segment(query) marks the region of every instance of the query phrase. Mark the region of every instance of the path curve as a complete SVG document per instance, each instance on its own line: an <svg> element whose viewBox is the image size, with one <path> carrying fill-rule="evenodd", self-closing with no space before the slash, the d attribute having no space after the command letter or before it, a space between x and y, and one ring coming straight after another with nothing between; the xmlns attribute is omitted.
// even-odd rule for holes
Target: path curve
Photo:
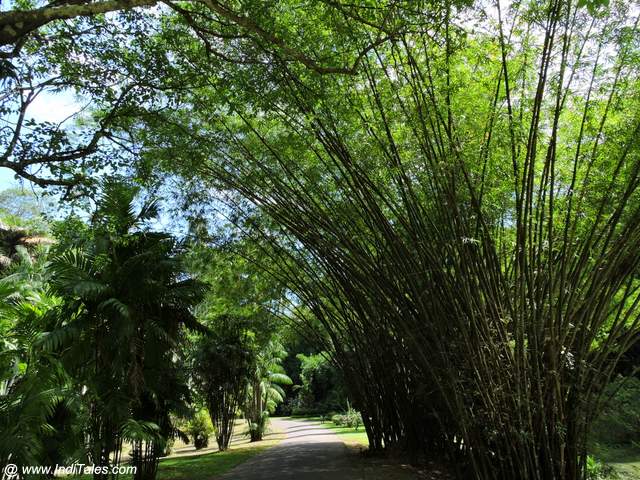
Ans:
<svg viewBox="0 0 640 480"><path fill-rule="evenodd" d="M277 445L268 449L245 462L218 478L222 480L290 480L400 480L417 478L408 472L400 471L395 467L380 464L370 465L359 455L348 448L335 433L314 422L284 418L275 418L271 420L274 430L283 432L285 439Z"/></svg>

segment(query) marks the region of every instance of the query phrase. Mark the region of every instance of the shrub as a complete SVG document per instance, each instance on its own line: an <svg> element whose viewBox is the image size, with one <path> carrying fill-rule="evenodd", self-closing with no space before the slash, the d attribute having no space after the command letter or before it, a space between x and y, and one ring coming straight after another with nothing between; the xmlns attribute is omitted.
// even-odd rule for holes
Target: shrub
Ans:
<svg viewBox="0 0 640 480"><path fill-rule="evenodd" d="M355 410L350 408L347 412L345 416L347 421L345 422L346 426L354 428L357 430L360 425L362 425L362 418L360 413Z"/></svg>
<svg viewBox="0 0 640 480"><path fill-rule="evenodd" d="M214 430L208 414L203 410L199 410L188 423L187 430L194 443L196 450L208 447L209 436L213 433Z"/></svg>
<svg viewBox="0 0 640 480"><path fill-rule="evenodd" d="M337 426L341 426L345 425L346 417L345 415L340 414L336 414L331 417L331 421Z"/></svg>
<svg viewBox="0 0 640 480"><path fill-rule="evenodd" d="M587 457L586 472L586 480L603 480L614 479L618 478L611 467L600 462L590 455Z"/></svg>
<svg viewBox="0 0 640 480"><path fill-rule="evenodd" d="M345 414L336 414L331 417L331 421L337 426L344 426L357 429L363 424L361 414L357 411L351 408L349 408Z"/></svg>

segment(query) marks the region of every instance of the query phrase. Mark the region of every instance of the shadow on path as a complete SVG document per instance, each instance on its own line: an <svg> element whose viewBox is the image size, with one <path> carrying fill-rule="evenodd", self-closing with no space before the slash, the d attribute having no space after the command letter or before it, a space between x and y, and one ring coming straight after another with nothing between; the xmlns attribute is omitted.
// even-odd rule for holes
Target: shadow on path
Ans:
<svg viewBox="0 0 640 480"><path fill-rule="evenodd" d="M276 418L272 420L276 429L284 432L285 438L281 443L257 455L218 478L226 480L371 480L406 480L418 478L411 472L402 470L394 465L387 465L377 462L373 465L364 458L346 447L336 434L316 424L310 424L302 420Z"/></svg>

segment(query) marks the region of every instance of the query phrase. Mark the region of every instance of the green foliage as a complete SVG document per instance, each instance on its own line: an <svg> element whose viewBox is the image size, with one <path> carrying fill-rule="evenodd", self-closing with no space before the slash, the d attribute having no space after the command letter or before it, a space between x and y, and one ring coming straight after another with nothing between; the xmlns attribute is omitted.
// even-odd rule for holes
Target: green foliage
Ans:
<svg viewBox="0 0 640 480"><path fill-rule="evenodd" d="M141 441L148 442L154 442L162 439L159 426L155 423L136 420L134 419L127 419L122 426L120 435L123 440L130 442L137 442Z"/></svg>
<svg viewBox="0 0 640 480"><path fill-rule="evenodd" d="M190 252L190 266L200 280L207 282L210 287L205 299L198 307L199 318L210 327L213 333L198 340L194 350L196 387L208 406L217 430L217 437L221 450L228 446L235 409L240 405L245 415L252 441L261 440L266 429L269 416L285 400L286 394L282 386L293 384L281 365L286 353L280 341L282 326L273 311L282 300L284 293L283 288L254 264L244 259L244 253L255 248L248 242L241 241L223 248L197 247Z"/></svg>
<svg viewBox="0 0 640 480"><path fill-rule="evenodd" d="M604 395L609 399L592 426L592 441L612 446L616 445L620 446L640 444L640 380L636 377L621 377L611 383L605 390Z"/></svg>
<svg viewBox="0 0 640 480"><path fill-rule="evenodd" d="M158 457L164 452L166 440L176 434L170 413L187 413L190 399L186 374L181 362L186 329L205 331L190 311L203 295L201 285L185 276L180 256L182 248L171 235L151 231L143 224L157 212L152 204L144 204L139 210L133 206L138 190L112 182L106 183L89 231L85 227L72 234L78 221L75 216L67 226L57 223L55 231L62 232L64 248L58 246L46 261L26 255L12 267L12 274L0 280L0 294L4 296L0 313L0 328L4 338L0 350L0 422L4 432L0 447L0 464L10 459L18 464L48 465L63 464L74 458L87 458L101 467L120 460L122 440L133 445L132 461L138 468L138 478L150 478L155 475Z"/></svg>
<svg viewBox="0 0 640 480"><path fill-rule="evenodd" d="M207 406L212 421L216 430L216 440L220 450L226 450L229 446L233 431L234 421L240 407L244 401L248 382L255 363L255 355L251 340L252 336L242 321L236 318L225 316L216 319L215 323L210 323L211 333L197 338L192 355L192 384Z"/></svg>
<svg viewBox="0 0 640 480"><path fill-rule="evenodd" d="M120 453L117 439L129 436L134 447L132 460L138 467L140 478L155 474L158 456L164 451L164 441L174 433L169 412L186 411L189 398L185 375L176 360L184 334L184 327L201 329L189 309L200 300L202 288L195 282L184 278L178 243L168 234L148 231L143 225L156 211L152 204L146 203L137 211L134 207L137 189L111 182L104 184L104 191L92 220L92 234L73 249L57 254L50 262L52 288L65 302L59 313L57 328L43 338L43 345L58 352L64 352L64 360L75 381L87 391L83 397L91 409L90 425L99 428L89 428L90 450L95 462L108 464L112 453L117 462ZM152 456L142 455L146 445L151 445Z"/></svg>
<svg viewBox="0 0 640 480"><path fill-rule="evenodd" d="M41 346L41 334L51 323L51 315L60 305L60 301L43 289L44 261L32 262L30 257L24 257L23 262L14 264L12 274L0 280L0 380L0 429L3 433L0 437L0 468L10 461L16 465L63 464L72 458L82 455L82 440L79 434L86 419L79 392L73 388L71 379L59 357Z"/></svg>
<svg viewBox="0 0 640 480"><path fill-rule="evenodd" d="M364 414L373 448L406 448L454 459L474 478L582 478L586 436L615 363L612 353L637 333L640 182L637 7L630 2L602 0L511 2L508 8L479 2L263 2L248 0L211 11L213 3L189 2L149 15L133 12L52 23L5 51L2 116L18 121L1 129L4 163L23 176L64 188L69 195L88 191L100 170L123 171L146 182L177 178L197 240L237 248L231 261L226 250L202 246L189 263L213 288L197 317L208 323L225 313L246 322L247 342L258 355L248 382L244 408L254 440L259 439L270 413L285 396L276 327L278 315L311 331L342 371L355 406ZM40 317L22 306L24 318L43 317L37 341L23 335L42 357L57 357L77 389L86 387L91 414L111 437L129 418L156 423L163 432L171 430L165 412L186 402L188 392L178 364L183 325L199 328L189 309L199 300L196 282L184 279L175 241L147 227L158 206L135 199L133 189L105 187L89 231L60 230L60 247L51 263L51 292L63 301ZM22 115L34 92L66 88L88 97L94 110L73 130ZM313 377L324 368L312 360L302 386L306 401L317 402ZM30 376L30 354L4 362L18 379ZM629 438L629 421L608 413L618 438ZM112 450L106 439L95 456L109 461ZM18 338L11 321L3 321L2 330ZM634 411L632 394L619 405Z"/></svg>
<svg viewBox="0 0 640 480"><path fill-rule="evenodd" d="M331 417L331 421L337 426L344 426L348 427L353 428L357 431L359 427L363 424L361 414L349 406L348 410L343 414L336 414Z"/></svg>
<svg viewBox="0 0 640 480"><path fill-rule="evenodd" d="M611 480L619 478L612 469L612 468L596 460L592 455L587 456L586 471L586 480Z"/></svg>
<svg viewBox="0 0 640 480"><path fill-rule="evenodd" d="M69 249L78 248L90 248L90 243L93 237L93 232L91 226L85 221L75 214L71 214L63 220L55 221L51 223L51 230L52 234L56 240L56 244L53 248L53 253L61 254Z"/></svg>
<svg viewBox="0 0 640 480"><path fill-rule="evenodd" d="M300 361L300 376L301 384L297 390L297 398L292 413L296 414L315 413L324 413L339 410L346 401L345 387L342 376L328 358L328 353L323 353L309 355L297 354L296 358Z"/></svg>
<svg viewBox="0 0 640 480"><path fill-rule="evenodd" d="M411 31L365 55L361 72L353 77L317 77L283 63L228 69L232 85L180 96L190 107L167 115L172 121L154 122L145 133L149 158L164 157L164 164L187 180L200 164L203 173L194 188L221 187L224 193L203 201L227 202L221 209L242 234L259 239L271 256L266 260L254 255L264 268L287 280L293 309L306 322L307 306L320 321L328 346L342 370L372 435L372 448L409 448L455 458L466 457L472 478L578 478L582 475L585 435L610 372L611 357L606 347L627 340L619 326L637 318L638 225L638 69L636 13L627 1L592 16L571 2L515 2L501 12L478 4L462 11L445 3L416 11Z"/></svg>
<svg viewBox="0 0 640 480"><path fill-rule="evenodd" d="M216 318L223 316L232 316L244 323L246 328L253 330L258 337L270 335L277 326L275 319L269 310L280 300L284 292L283 287L276 282L256 264L246 259L247 254L256 249L247 241L238 241L220 248L212 248L197 244L188 252L188 263L191 270L200 280L207 283L208 289L204 301L199 307L200 316L204 319L209 319L214 323Z"/></svg>
<svg viewBox="0 0 640 480"><path fill-rule="evenodd" d="M590 13L595 14L600 7L608 7L610 3L610 0L578 0L578 7L586 7Z"/></svg>
<svg viewBox="0 0 640 480"><path fill-rule="evenodd" d="M194 444L196 450L208 447L208 444L210 435L215 432L208 413L204 410L198 410L195 414L187 423L186 430Z"/></svg>

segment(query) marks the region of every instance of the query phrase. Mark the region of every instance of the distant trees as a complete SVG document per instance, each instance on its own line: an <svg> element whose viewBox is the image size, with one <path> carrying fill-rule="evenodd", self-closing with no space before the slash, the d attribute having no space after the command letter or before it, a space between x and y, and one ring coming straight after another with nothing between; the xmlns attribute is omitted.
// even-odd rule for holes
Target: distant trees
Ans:
<svg viewBox="0 0 640 480"><path fill-rule="evenodd" d="M199 338L196 342L192 356L192 367L194 387L206 406L215 429L216 440L221 451L226 450L229 446L234 432L235 420L241 414L245 416L251 441L260 441L266 431L269 417L274 412L276 405L284 401L285 394L280 385L293 383L280 364L286 354L277 337L277 332L258 333L260 326L247 323L247 319L227 317L223 316L207 323L214 333Z"/></svg>
<svg viewBox="0 0 640 480"><path fill-rule="evenodd" d="M300 377L301 383L295 392L296 396L295 406L293 412L310 413L325 413L343 410L347 404L346 389L341 372L332 364L327 352L323 352L316 354L307 355L300 353L295 356L300 363Z"/></svg>
<svg viewBox="0 0 640 480"><path fill-rule="evenodd" d="M243 410L248 424L250 437L252 442L262 440L266 430L268 418L275 410L276 406L284 401L285 394L280 385L289 385L293 382L286 374L281 365L286 353L279 341L272 338L268 343L261 345L256 354L256 360L253 370L248 377L248 388Z"/></svg>
<svg viewBox="0 0 640 480"><path fill-rule="evenodd" d="M255 354L249 338L251 333L239 322L227 317L216 318L215 326L211 325L213 331L210 335L202 337L197 343L192 361L194 387L203 399L215 428L215 436L219 448L222 452L227 449L231 441L236 418L246 398L248 379L255 363Z"/></svg>
<svg viewBox="0 0 640 480"><path fill-rule="evenodd" d="M193 359L194 380L196 388L206 404L216 429L216 437L221 450L227 449L231 439L235 418L241 414L246 418L251 441L260 441L266 431L269 415L274 412L276 404L284 401L285 394L280 385L292 383L280 364L286 355L280 339L283 328L278 308L284 293L282 286L275 282L260 269L245 260L243 252L254 247L249 243L241 241L217 248L202 244L191 251L191 266L197 277L209 283L210 287L205 299L197 309L201 319L213 332L195 340Z"/></svg>

